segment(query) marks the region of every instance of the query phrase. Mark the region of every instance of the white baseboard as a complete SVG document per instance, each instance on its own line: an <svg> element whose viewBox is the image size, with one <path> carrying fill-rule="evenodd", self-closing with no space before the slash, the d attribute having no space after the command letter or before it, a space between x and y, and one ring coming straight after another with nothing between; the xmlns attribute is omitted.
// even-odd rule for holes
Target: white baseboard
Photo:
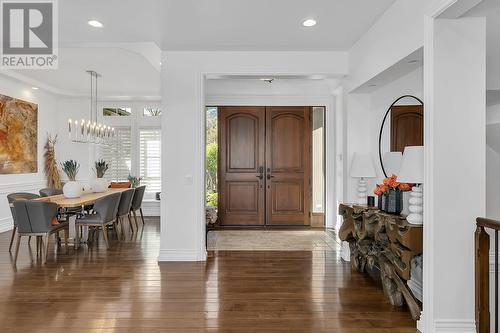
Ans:
<svg viewBox="0 0 500 333"><path fill-rule="evenodd" d="M450 333L476 333L475 320L471 319L472 320L462 319L455 320L451 319L450 320L446 319L442 319L440 320L434 320L434 333L439 333L443 332ZM428 332L423 332L426 333Z"/></svg>
<svg viewBox="0 0 500 333"><path fill-rule="evenodd" d="M6 232L12 230L13 226L13 222L12 217L3 217L5 218L0 218L0 233Z"/></svg>
<svg viewBox="0 0 500 333"><path fill-rule="evenodd" d="M206 253L200 253L196 250L178 249L160 249L158 260L160 262L167 261L165 262L186 261L206 261Z"/></svg>
<svg viewBox="0 0 500 333"><path fill-rule="evenodd" d="M153 200L149 201L146 201L146 200L142 202L142 208L144 216L160 216L160 201Z"/></svg>

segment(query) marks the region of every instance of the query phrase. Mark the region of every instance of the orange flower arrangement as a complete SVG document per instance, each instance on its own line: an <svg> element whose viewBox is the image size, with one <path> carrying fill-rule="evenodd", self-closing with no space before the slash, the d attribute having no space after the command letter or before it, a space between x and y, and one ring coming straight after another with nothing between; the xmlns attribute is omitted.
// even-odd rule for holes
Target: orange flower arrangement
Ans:
<svg viewBox="0 0 500 333"><path fill-rule="evenodd" d="M411 184L405 183L401 183L397 182L397 176L395 175L390 176L392 177L388 177L384 179L382 184L377 184L376 188L374 190L374 194L378 196L380 196L386 194L390 190L408 191L411 190Z"/></svg>

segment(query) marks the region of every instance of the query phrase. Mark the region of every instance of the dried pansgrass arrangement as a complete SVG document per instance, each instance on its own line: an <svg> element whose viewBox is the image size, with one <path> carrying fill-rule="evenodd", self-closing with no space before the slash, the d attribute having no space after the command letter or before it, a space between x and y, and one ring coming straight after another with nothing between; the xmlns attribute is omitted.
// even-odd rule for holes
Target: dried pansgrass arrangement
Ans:
<svg viewBox="0 0 500 333"><path fill-rule="evenodd" d="M47 187L55 189L61 189L62 185L55 154L55 147L57 140L57 134L54 138L50 135L47 135L47 141L44 147L44 171L47 178Z"/></svg>

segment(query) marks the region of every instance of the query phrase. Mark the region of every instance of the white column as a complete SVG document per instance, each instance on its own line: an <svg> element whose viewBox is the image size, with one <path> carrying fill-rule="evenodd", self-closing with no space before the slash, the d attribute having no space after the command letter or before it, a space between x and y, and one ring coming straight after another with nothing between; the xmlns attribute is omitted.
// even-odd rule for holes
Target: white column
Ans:
<svg viewBox="0 0 500 333"><path fill-rule="evenodd" d="M474 219L485 214L485 71L485 20L480 18L444 19L426 18L426 34L424 50L425 148L424 217L424 289L423 320L419 324L419 329L424 332L475 332L474 319Z"/></svg>
<svg viewBox="0 0 500 333"><path fill-rule="evenodd" d="M204 108L201 96L203 81L198 69L198 64L195 58L185 53L163 52L162 61L162 108L164 112L162 116L162 174L161 229L159 261L202 261L206 259L206 253L204 241L204 169Z"/></svg>

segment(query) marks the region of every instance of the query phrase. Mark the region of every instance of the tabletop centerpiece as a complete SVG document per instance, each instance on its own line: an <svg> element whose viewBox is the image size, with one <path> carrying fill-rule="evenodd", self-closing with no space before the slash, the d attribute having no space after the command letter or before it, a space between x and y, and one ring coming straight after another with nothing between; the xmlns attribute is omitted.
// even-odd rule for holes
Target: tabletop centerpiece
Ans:
<svg viewBox="0 0 500 333"><path fill-rule="evenodd" d="M374 190L374 194L378 196L378 208L381 210L391 214L400 214L403 209L402 196L403 198L403 192L410 191L412 187L412 184L397 182L397 175L393 175L384 179L382 184L377 184Z"/></svg>
<svg viewBox="0 0 500 333"><path fill-rule="evenodd" d="M68 177L69 181L64 184L63 189L63 195L67 198L77 198L81 196L82 192L82 187L80 183L76 179L77 174L79 170L80 164L73 160L68 160L62 163L61 162L61 167L64 172Z"/></svg>
<svg viewBox="0 0 500 333"><path fill-rule="evenodd" d="M106 172L109 168L109 165L105 160L101 159L97 161L96 160L94 169L96 176L96 178L92 180L91 185L92 190L95 192L105 192L108 188L109 184L107 180L103 178Z"/></svg>

